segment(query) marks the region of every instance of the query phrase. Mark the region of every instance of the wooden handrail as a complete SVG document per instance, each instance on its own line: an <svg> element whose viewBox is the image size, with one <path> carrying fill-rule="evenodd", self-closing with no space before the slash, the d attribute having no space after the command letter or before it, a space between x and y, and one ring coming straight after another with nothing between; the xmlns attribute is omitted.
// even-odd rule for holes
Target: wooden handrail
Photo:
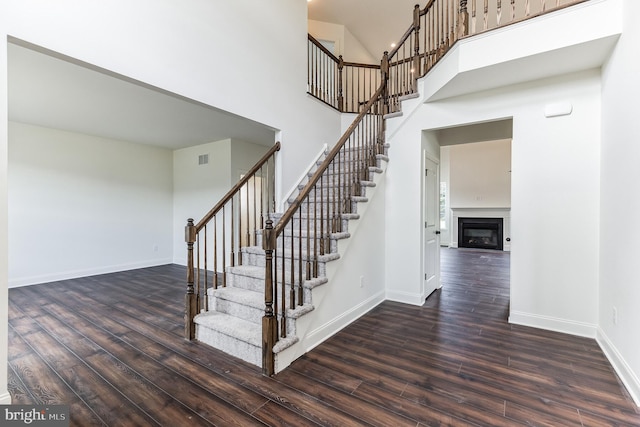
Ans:
<svg viewBox="0 0 640 427"><path fill-rule="evenodd" d="M230 189L220 200L195 226L196 232L200 232L203 228L239 190L243 186L250 180L253 176L271 157L274 153L280 150L281 146L280 142L276 142L258 162Z"/></svg>
<svg viewBox="0 0 640 427"><path fill-rule="evenodd" d="M339 58L337 57L323 45L315 38L310 34L308 34L308 40L312 42L315 45L324 53L331 58L334 62L338 63L339 62Z"/></svg>
<svg viewBox="0 0 640 427"><path fill-rule="evenodd" d="M338 64L341 60L337 57L324 46L315 38L310 34L308 34L308 40L313 43L328 56ZM344 66L349 66L365 68L380 68L379 64L370 64L354 62L343 61Z"/></svg>
<svg viewBox="0 0 640 427"><path fill-rule="evenodd" d="M380 65L378 64L369 64L353 62L343 61L344 66L348 66L362 68L376 69L380 69Z"/></svg>

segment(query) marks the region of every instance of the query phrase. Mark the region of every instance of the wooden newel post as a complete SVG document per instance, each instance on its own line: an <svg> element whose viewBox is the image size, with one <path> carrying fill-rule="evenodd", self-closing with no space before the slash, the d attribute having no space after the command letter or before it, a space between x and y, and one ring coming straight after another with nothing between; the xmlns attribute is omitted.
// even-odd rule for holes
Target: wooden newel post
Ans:
<svg viewBox="0 0 640 427"><path fill-rule="evenodd" d="M187 292L185 296L185 339L192 340L195 338L195 324L193 320L198 310L198 295L195 295L194 290L194 262L193 247L196 240L196 228L192 218L189 218L185 230L185 240L187 244Z"/></svg>
<svg viewBox="0 0 640 427"><path fill-rule="evenodd" d="M277 320L274 314L273 287L274 289L273 270L273 253L275 246L275 237L273 229L273 221L270 219L266 221L263 238L263 248L265 251L265 258L266 262L265 271L265 313L262 322L262 339L263 337L262 350L263 357L262 364L262 370L264 375L271 376L275 374L275 357L272 349L277 341Z"/></svg>
<svg viewBox="0 0 640 427"><path fill-rule="evenodd" d="M385 51L382 58L381 63L381 81L385 84L384 89L382 94L383 102L383 115L388 114L389 112L389 60L388 51Z"/></svg>
<svg viewBox="0 0 640 427"><path fill-rule="evenodd" d="M458 15L457 35L457 39L460 39L468 35L469 35L469 16L467 8L467 0L460 0L460 7Z"/></svg>
<svg viewBox="0 0 640 427"><path fill-rule="evenodd" d="M344 61L342 55L340 55L338 65L338 109L340 112L344 112L344 104L343 83L343 75Z"/></svg>
<svg viewBox="0 0 640 427"><path fill-rule="evenodd" d="M420 46L419 38L420 26L420 7L417 3L414 8L413 15L414 40L414 50L412 68L412 75L411 73L412 80L413 90L417 92L417 80L421 75Z"/></svg>

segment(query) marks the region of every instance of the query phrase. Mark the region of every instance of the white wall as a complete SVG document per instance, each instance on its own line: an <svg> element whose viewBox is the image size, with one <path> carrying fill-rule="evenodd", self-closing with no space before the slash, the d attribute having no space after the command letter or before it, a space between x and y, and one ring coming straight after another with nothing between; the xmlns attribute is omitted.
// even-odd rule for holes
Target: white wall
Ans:
<svg viewBox="0 0 640 427"><path fill-rule="evenodd" d="M381 59L374 57L348 29L342 25L312 20L308 20L308 33L318 40L334 41L336 50L333 55L337 56L342 55L345 61L369 64L379 64Z"/></svg>
<svg viewBox="0 0 640 427"><path fill-rule="evenodd" d="M640 181L640 122L635 104L640 97L640 57L637 52L637 46L640 39L640 3L634 0L625 0L624 33L609 61L603 69L602 114L601 205L600 240L599 341L639 406L640 404L640 346L637 339L640 326L640 291L637 266L640 255L640 229L634 224L640 216L640 192L638 188ZM614 322L613 309L617 310L617 322Z"/></svg>
<svg viewBox="0 0 640 427"><path fill-rule="evenodd" d="M0 32L52 50L160 88L265 124L280 131L278 137L283 146L282 156L288 166L281 171L283 188L289 188L302 171L310 149L315 153L324 143L333 144L339 137L339 116L306 96L307 55L307 5L297 0L278 0L267 2L240 0L234 2L189 0L179 2L150 0L141 0L134 3L124 0L85 3L65 0L54 3L42 0L9 0L7 24Z"/></svg>
<svg viewBox="0 0 640 427"><path fill-rule="evenodd" d="M268 151L270 147L267 147L233 139L231 147L231 177L232 184L234 184L259 161L262 156Z"/></svg>
<svg viewBox="0 0 640 427"><path fill-rule="evenodd" d="M0 366L7 366L8 354L8 265L8 166L8 119L7 102L0 102L0 273L0 294ZM0 99L7 100L7 43L0 43L0 75L4 78L0 78ZM2 368L0 372L0 404L10 404L11 400L7 386L7 369ZM6 2L1 2L0 7L0 28L5 28L7 16L6 9Z"/></svg>
<svg viewBox="0 0 640 427"><path fill-rule="evenodd" d="M173 181L173 263L186 265L186 244L184 240L184 229L188 218L193 218L196 223L223 197L240 178L240 174L246 172L262 157L269 147L261 146L234 139L227 139L173 151L173 168L174 172ZM198 155L209 154L209 164L198 165Z"/></svg>
<svg viewBox="0 0 640 427"><path fill-rule="evenodd" d="M510 207L511 203L511 140L500 140L448 146L450 155L450 208L481 208Z"/></svg>
<svg viewBox="0 0 640 427"><path fill-rule="evenodd" d="M188 218L193 218L196 223L205 215L232 186L230 161L231 155L231 139L218 141L174 151L173 158L173 262L182 265L186 265L186 247L184 229ZM198 165L198 155L209 155L209 164Z"/></svg>
<svg viewBox="0 0 640 427"><path fill-rule="evenodd" d="M442 146L440 150L440 158L441 162L440 167L440 182L445 184L445 199L444 197L445 205L444 226L441 226L440 245L443 246L449 246L451 242L452 222L450 207L451 207L451 195L450 172L450 146Z"/></svg>
<svg viewBox="0 0 640 427"><path fill-rule="evenodd" d="M168 263L171 259L172 154L170 150L18 123L10 122L9 127L9 255L9 286L39 283Z"/></svg>
<svg viewBox="0 0 640 427"><path fill-rule="evenodd" d="M421 226L420 209L420 149L425 129L436 129L513 117L512 168L512 190L511 321L594 337L597 320L597 302L599 202L600 75L597 69L421 105L406 118L391 119L405 121L400 130L390 125L390 161L387 188L387 282L391 292L398 297L404 295L407 302L420 300L419 286L421 269L419 230ZM559 100L570 101L574 107L571 116L544 118L545 105ZM436 132L425 132L433 139Z"/></svg>

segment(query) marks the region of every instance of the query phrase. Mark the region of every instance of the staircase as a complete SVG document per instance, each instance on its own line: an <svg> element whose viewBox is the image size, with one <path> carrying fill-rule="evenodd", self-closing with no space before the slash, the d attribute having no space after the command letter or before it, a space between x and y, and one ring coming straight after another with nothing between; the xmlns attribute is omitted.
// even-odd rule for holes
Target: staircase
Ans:
<svg viewBox="0 0 640 427"><path fill-rule="evenodd" d="M347 63L322 47L313 37L309 37L309 58L315 58L309 66L308 93L341 112L357 113L356 119L330 151L326 151L314 163L298 187L298 194L287 201L287 210L275 213L275 152L279 150L279 142L197 225L190 219L185 230L187 246L187 293L185 299L185 337L201 341L262 368L263 374L272 375L385 298L384 282L376 296L353 295L353 282L359 280L345 268L339 274L334 274L346 257L357 259L345 251L351 240L369 257L368 239L352 239L375 192L388 163L385 119L401 116L401 105L413 110L421 103L419 78L425 75L460 38L490 30L487 3L482 18L472 1L470 14L465 0L430 0L423 10L417 4L413 11L413 22L391 53L384 52L380 65ZM501 3L497 2L497 27L566 6L557 1L547 10L545 0L540 0L540 12L531 12L529 0L525 0L525 16L517 16L513 0L509 19L503 19ZM363 255L358 261L362 270L372 267ZM331 283L341 283L351 295L349 300L342 289ZM369 227L367 231L371 237L381 228ZM326 311L326 305L340 305L339 309ZM384 217L377 214L377 224L384 226ZM362 100L359 88L370 88ZM382 212L385 206L378 203L377 208ZM571 0L570 5L585 0Z"/></svg>
<svg viewBox="0 0 640 427"><path fill-rule="evenodd" d="M265 310L265 277L266 255L262 245L262 233L258 233L256 245L241 248L243 264L226 269L227 278L226 287L208 290L208 311L195 315L196 339L257 366L262 366L262 320ZM360 180L360 195L352 197L349 212L340 214L339 231L327 233L324 254L315 256L315 245L321 240L315 238L314 231L310 229L309 252L305 242L300 251L300 227L303 239L307 237L306 225L314 215L312 205L305 206L294 216L275 243L277 248L285 247L284 260L285 272L284 296L286 313L285 332L274 347L276 373L285 367L289 362L281 362L279 355L285 351L292 353L283 359L292 360L304 353L301 348L294 348L299 342L297 327L299 319L314 311L314 291L321 286L328 286L327 267L328 263L339 263L341 254L339 242L350 238L349 223L360 218L357 207L368 202L367 194L375 190L376 183L372 180ZM291 266L304 265L302 286L301 303L292 308L289 296L291 289ZM326 180L328 187L318 194L318 204L330 204L329 196L334 193L338 185L337 174L329 174ZM375 166L368 166L369 176L382 174L388 160L387 154L377 154ZM298 193L302 190L329 153L325 151L307 174L306 180L298 185ZM276 267L276 282L282 287L282 265ZM306 278L307 265L317 271L316 277ZM270 217L277 225L282 213L271 213ZM276 306L282 307L282 293L279 293ZM299 281L300 271L294 271L294 283ZM290 197L286 206L291 206L297 197Z"/></svg>

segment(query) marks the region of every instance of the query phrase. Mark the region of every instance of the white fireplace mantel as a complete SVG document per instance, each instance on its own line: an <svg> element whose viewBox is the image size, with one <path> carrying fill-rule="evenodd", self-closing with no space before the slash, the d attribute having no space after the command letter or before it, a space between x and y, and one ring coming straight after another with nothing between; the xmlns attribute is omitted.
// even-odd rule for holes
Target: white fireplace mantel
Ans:
<svg viewBox="0 0 640 427"><path fill-rule="evenodd" d="M460 217L467 218L503 218L503 251L510 251L510 242L511 238L510 231L510 208L500 208L492 207L490 208L451 208L453 220L452 219L451 226L452 232L450 246L452 248L458 248L458 220Z"/></svg>

